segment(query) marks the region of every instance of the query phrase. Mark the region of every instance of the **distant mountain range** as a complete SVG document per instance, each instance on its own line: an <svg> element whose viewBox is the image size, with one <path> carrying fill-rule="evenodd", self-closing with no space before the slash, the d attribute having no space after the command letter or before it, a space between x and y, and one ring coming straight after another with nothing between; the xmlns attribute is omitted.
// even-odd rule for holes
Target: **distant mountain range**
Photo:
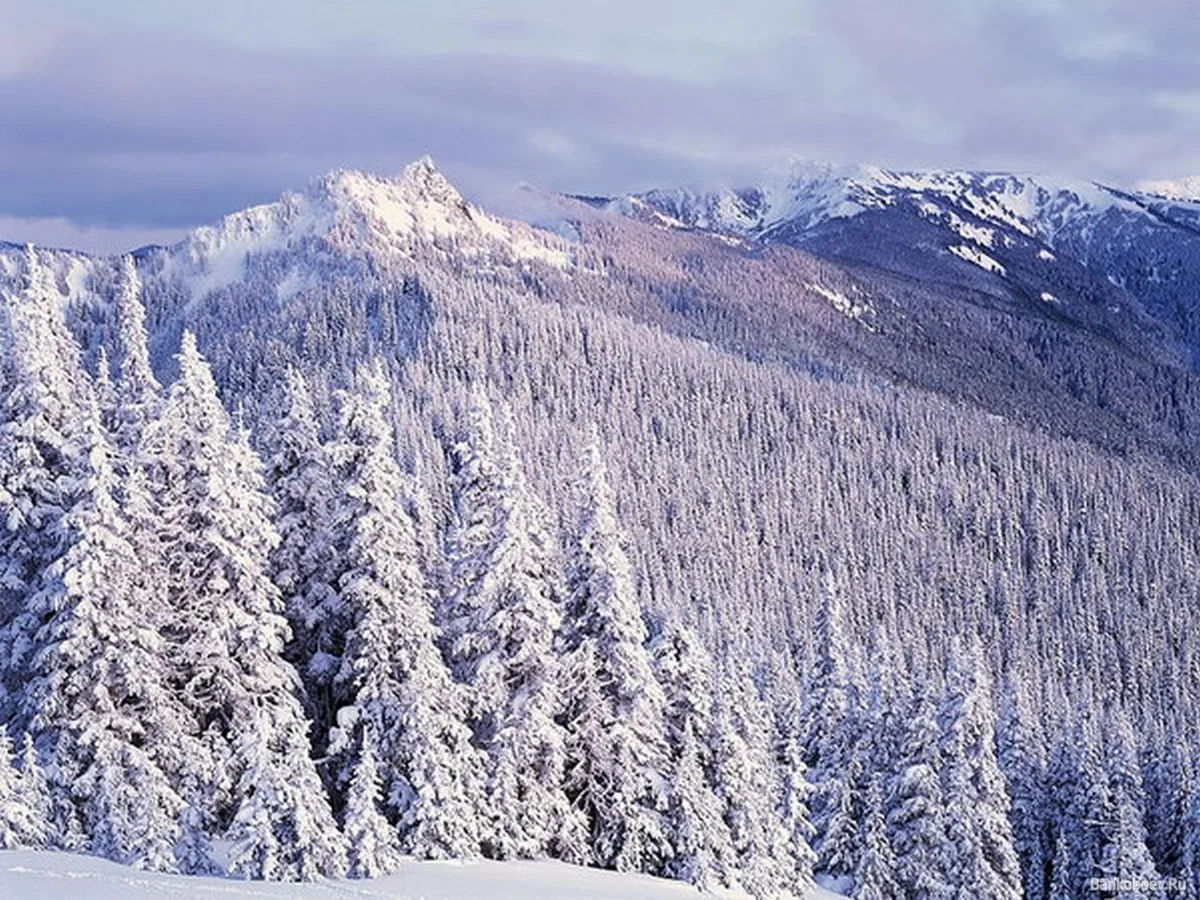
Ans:
<svg viewBox="0 0 1200 900"><path fill-rule="evenodd" d="M1195 306L1200 240L1200 181L1146 183L1139 191L1129 191L1093 182L986 172L895 172L873 167L839 167L794 161L757 187L701 193L682 190L660 190L610 200L607 206L665 227L696 229L766 244L785 244L823 256L941 280L964 280L962 262L1009 282L1010 289L1067 310L1080 302L1107 308L1100 312L1129 321L1142 309L1164 325L1194 368L1200 339ZM1068 279L1076 284L1061 284L1063 269L1077 270ZM1105 281L1121 293L1108 291Z"/></svg>

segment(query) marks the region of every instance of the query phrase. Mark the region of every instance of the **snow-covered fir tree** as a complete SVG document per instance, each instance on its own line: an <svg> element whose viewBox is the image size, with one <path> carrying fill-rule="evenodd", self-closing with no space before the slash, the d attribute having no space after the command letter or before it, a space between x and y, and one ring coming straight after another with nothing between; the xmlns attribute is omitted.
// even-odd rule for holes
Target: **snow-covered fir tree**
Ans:
<svg viewBox="0 0 1200 900"><path fill-rule="evenodd" d="M1074 896L1084 892L1090 879L1109 875L1106 853L1117 822L1116 806L1104 768L1104 760L1097 724L1078 708L1073 713L1068 733L1060 738L1052 759L1050 780L1055 810L1055 830L1056 850L1051 878L1056 890Z"/></svg>
<svg viewBox="0 0 1200 900"><path fill-rule="evenodd" d="M463 692L453 681L438 649L438 634L432 619L432 592L420 568L414 528L400 496L404 482L395 456L394 435L387 418L390 386L380 364L361 371L354 391L342 394L338 440L331 450L341 492L333 501L332 523L339 535L340 576L337 585L349 624L334 686L342 704L333 748L341 754L341 784L352 778L363 749L348 742L346 730L362 722L363 740L373 741L389 819L399 827L403 851L427 858L463 857L479 853L481 839L482 757L471 744Z"/></svg>
<svg viewBox="0 0 1200 900"><path fill-rule="evenodd" d="M390 873L398 867L401 859L398 832L381 812L382 784L375 755L378 741L370 734L356 737L359 747L346 795L343 819L348 851L348 866L347 873L350 878L372 878Z"/></svg>
<svg viewBox="0 0 1200 900"><path fill-rule="evenodd" d="M165 652L153 596L142 590L139 559L130 538L130 526L115 501L116 482L111 445L101 426L98 407L93 406L77 432L79 470L70 506L60 522L57 556L46 566L28 602L27 613L43 624L36 630L22 717L45 759L55 818L51 826L60 835L79 827L88 838L87 848L95 854L139 867L172 871L181 802L161 765L173 755L182 726L182 711L166 689Z"/></svg>
<svg viewBox="0 0 1200 900"><path fill-rule="evenodd" d="M557 719L564 703L559 687L560 663L557 654L563 599L561 563L543 506L530 492L508 434L496 435L485 399L475 397L468 436L456 449L458 475L454 480L455 526L448 553L451 593L444 606L448 625L447 648L458 675L467 687L475 741L487 755L487 802L492 821L483 844L489 854L501 859L552 854L574 863L589 859L585 821L563 792L566 733Z"/></svg>
<svg viewBox="0 0 1200 900"><path fill-rule="evenodd" d="M99 411L101 424L108 435L115 434L118 424L119 403L116 386L112 379L112 371L107 349L103 344L99 349L95 375L93 382L94 400Z"/></svg>
<svg viewBox="0 0 1200 900"><path fill-rule="evenodd" d="M799 699L793 694L785 696L781 702L781 711L777 718L775 743L776 759L779 771L780 793L778 808L786 844L786 865L794 891L801 895L810 888L813 881L813 870L816 863L816 855L811 846L815 831L812 825L809 807L812 791L799 738L801 723Z"/></svg>
<svg viewBox="0 0 1200 900"><path fill-rule="evenodd" d="M964 648L959 643L952 647L946 686L939 713L941 776L950 846L949 879L958 896L1006 900L1017 900L1021 895L1020 872L1008 816L1010 805L1007 787L996 759L994 713L977 643Z"/></svg>
<svg viewBox="0 0 1200 900"><path fill-rule="evenodd" d="M292 635L287 656L300 670L313 716L316 745L322 748L336 712L333 685L346 619L335 584L338 561L329 515L335 488L331 463L321 437L312 400L305 377L295 368L289 366L278 399L278 410L265 441L270 451L265 463L265 479L276 509L274 522L280 539L271 556L271 576L281 592Z"/></svg>
<svg viewBox="0 0 1200 900"><path fill-rule="evenodd" d="M720 690L715 703L713 743L716 793L719 797L735 855L738 883L756 896L767 896L794 886L788 850L791 837L784 829L777 806L781 790L771 742L771 727L753 681L744 663L728 660L718 678Z"/></svg>
<svg viewBox="0 0 1200 900"><path fill-rule="evenodd" d="M659 872L672 854L664 818L669 800L665 782L669 760L664 721L665 698L654 676L646 646L648 636L616 513L615 503L597 433L593 431L584 449L574 492L579 512L568 537L566 645L569 654L565 683L569 700L565 720L568 731L567 793L589 823L593 857L599 865L623 871Z"/></svg>
<svg viewBox="0 0 1200 900"><path fill-rule="evenodd" d="M61 310L61 296L37 251L30 247L24 252L21 289L0 297L0 342L4 349L0 367L0 508L4 511L0 540L0 688L0 711L7 719L17 714L40 620L25 606L38 578L54 558L59 544L58 523L69 506L76 465L74 431L90 398L91 386L81 364L78 346L68 331Z"/></svg>
<svg viewBox="0 0 1200 900"><path fill-rule="evenodd" d="M997 759L1005 776L1011 801L1009 816L1012 826L1014 846L1021 864L1024 900L1042 900L1048 888L1045 882L1046 862L1052 851L1047 813L1049 801L1046 792L1046 767L1040 734L1035 730L1032 703L1025 680L1013 671L1006 674L1001 694L997 734Z"/></svg>
<svg viewBox="0 0 1200 900"><path fill-rule="evenodd" d="M447 447L451 516L447 529L445 553L446 582L438 617L446 654L458 677L463 677L481 651L473 645L477 624L473 621L488 598L483 594L482 583L487 575L490 556L496 543L504 491L501 482L500 464L492 405L480 386L471 392L458 436Z"/></svg>
<svg viewBox="0 0 1200 900"><path fill-rule="evenodd" d="M119 281L114 304L117 318L116 340L117 364L116 392L118 403L115 432L119 448L126 453L136 450L148 423L157 417L162 398L161 386L151 367L146 326L146 313L141 297L141 283L133 258L128 255L121 257Z"/></svg>
<svg viewBox="0 0 1200 900"><path fill-rule="evenodd" d="M1190 786L1189 798L1183 819L1183 839L1179 865L1174 875L1183 882L1183 896L1188 900L1195 900L1200 897L1200 783L1194 781Z"/></svg>
<svg viewBox="0 0 1200 900"><path fill-rule="evenodd" d="M903 891L897 879L897 858L889 842L883 808L883 777L877 773L872 778L866 794L863 829L862 850L855 866L853 897L857 900L888 900L902 895Z"/></svg>
<svg viewBox="0 0 1200 900"><path fill-rule="evenodd" d="M942 768L939 747L939 731L933 703L924 690L915 690L909 704L905 733L896 762L888 803L887 821L891 843L896 855L896 880L913 900L945 900L951 896L949 867L952 863L951 847L948 843L944 813L945 801L939 777Z"/></svg>
<svg viewBox="0 0 1200 900"><path fill-rule="evenodd" d="M17 767L12 745L6 729L0 727L0 850L28 847L37 848L45 845L48 838L49 825L44 816L44 810L34 801L30 783L37 774L32 772L29 776Z"/></svg>
<svg viewBox="0 0 1200 900"><path fill-rule="evenodd" d="M191 334L184 334L179 360L179 376L168 392L162 415L149 428L143 445L159 507L160 550L171 560L171 614L164 628L172 664L170 682L188 715L190 742L176 777L186 788L184 802L210 809L218 827L228 827L237 849L232 865L239 874L294 879L341 872L341 841L311 756L296 671L282 659L288 632L278 588L268 578L270 553L278 542L257 458L221 404L212 375ZM291 789L277 790L282 779Z"/></svg>
<svg viewBox="0 0 1200 900"><path fill-rule="evenodd" d="M863 771L857 727L854 718L850 674L845 660L846 640L840 589L829 572L821 594L813 627L815 646L811 670L805 683L802 734L810 780L813 786L811 805L819 870L835 876L852 875L858 851L857 824L860 818Z"/></svg>
<svg viewBox="0 0 1200 900"><path fill-rule="evenodd" d="M1146 883L1156 883L1162 880L1148 849L1144 820L1145 794L1132 724L1126 715L1110 711L1103 732L1107 755L1108 787L1111 799L1112 820L1104 826L1107 832L1100 868L1109 876ZM1166 891L1162 889L1139 892L1153 900L1165 900Z"/></svg>
<svg viewBox="0 0 1200 900"><path fill-rule="evenodd" d="M690 629L673 621L661 626L651 645L655 673L666 697L665 720L671 756L670 800L667 818L673 853L663 869L666 875L706 889L736 883L738 862L722 801L713 788L718 774L713 742L715 736L714 697L717 687L711 656Z"/></svg>

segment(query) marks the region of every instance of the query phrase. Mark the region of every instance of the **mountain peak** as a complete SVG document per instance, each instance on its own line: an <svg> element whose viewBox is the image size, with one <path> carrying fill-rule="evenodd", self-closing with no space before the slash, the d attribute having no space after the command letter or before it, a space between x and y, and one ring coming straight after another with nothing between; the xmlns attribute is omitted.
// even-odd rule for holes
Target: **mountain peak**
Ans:
<svg viewBox="0 0 1200 900"><path fill-rule="evenodd" d="M399 175L387 177L350 169L336 169L314 180L302 192L287 192L277 201L230 214L214 225L195 229L183 241L181 278L190 281L195 296L202 296L245 277L245 259L259 254L291 254L310 240L349 256L373 255L378 259L411 259L417 245L452 242L455 254L484 266L506 261L568 267L572 258L559 239L536 233L523 223L502 221L471 206L445 177L430 157L425 156L407 166Z"/></svg>
<svg viewBox="0 0 1200 900"><path fill-rule="evenodd" d="M311 196L332 202L335 207L349 206L361 210L375 207L381 202L400 202L410 204L428 204L446 206L464 213L468 207L462 195L444 175L430 156L426 155L406 166L398 175L387 177L352 169L336 169L315 180L309 191Z"/></svg>
<svg viewBox="0 0 1200 900"><path fill-rule="evenodd" d="M426 199L457 206L464 203L463 197L445 176L430 155L426 154L404 168L398 180L399 185L410 188L416 195Z"/></svg>

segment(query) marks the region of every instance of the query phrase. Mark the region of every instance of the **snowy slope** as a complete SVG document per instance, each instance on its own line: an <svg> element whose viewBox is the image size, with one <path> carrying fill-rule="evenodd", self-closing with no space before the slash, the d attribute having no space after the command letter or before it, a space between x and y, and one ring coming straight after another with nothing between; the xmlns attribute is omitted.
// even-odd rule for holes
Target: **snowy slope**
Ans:
<svg viewBox="0 0 1200 900"><path fill-rule="evenodd" d="M754 238L769 238L774 230L786 225L793 231L811 229L830 220L852 218L868 210L888 208L904 201L921 201L923 213L933 216L943 213L943 204L1028 236L1049 240L1066 226L1077 226L1084 219L1104 216L1111 209L1146 215L1137 197L1091 181L1001 173L958 171L908 172L865 165L837 166L795 159L769 171L756 186L699 193L681 189L657 191L616 199L610 207L632 215L655 213L660 224L704 229Z"/></svg>
<svg viewBox="0 0 1200 900"><path fill-rule="evenodd" d="M572 263L568 242L519 222L498 219L467 203L427 156L392 178L341 169L316 180L303 191L285 193L278 201L231 214L215 225L194 229L180 244L159 252L162 278L177 281L196 300L246 278L248 261L259 256L286 260L297 253L380 260L409 260L418 246L438 246L479 267L536 263L564 269ZM307 273L297 271L286 274L279 286L280 299L307 286Z"/></svg>
<svg viewBox="0 0 1200 900"><path fill-rule="evenodd" d="M1200 179L1143 183L1132 191L1083 179L995 172L949 171L895 171L872 166L836 166L792 160L764 174L754 186L710 191L658 190L608 201L607 208L662 228L683 229L765 244L784 244L842 262L851 261L913 277L1003 293L1011 289L1034 299L1046 293L1064 299L1064 308L1088 320L1085 326L1103 332L1122 331L1125 322L1144 332L1146 323L1133 321L1142 310L1168 330L1192 369L1200 369L1200 322L1196 300L1200 287ZM983 282L970 269L983 270L991 277ZM1069 280L1076 290L1062 290ZM1110 285L1126 296L1113 295Z"/></svg>
<svg viewBox="0 0 1200 900"><path fill-rule="evenodd" d="M385 900L669 900L700 896L697 891L686 884L640 875L620 874L550 862L409 862L395 875L372 881L343 881L301 885L164 875L133 870L101 859L67 854L30 851L0 851L0 898L11 900L146 900L157 898L242 900L246 898L277 898L281 900L329 900L352 897ZM812 895L813 900L835 900L839 895L817 888Z"/></svg>

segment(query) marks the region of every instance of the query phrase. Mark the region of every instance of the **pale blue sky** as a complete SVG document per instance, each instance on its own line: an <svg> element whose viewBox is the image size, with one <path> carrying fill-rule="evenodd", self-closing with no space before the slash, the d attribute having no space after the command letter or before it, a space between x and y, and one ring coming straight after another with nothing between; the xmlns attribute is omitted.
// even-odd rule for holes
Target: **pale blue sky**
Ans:
<svg viewBox="0 0 1200 900"><path fill-rule="evenodd" d="M41 0L36 4L0 0L0 170L7 175L0 197L0 238L20 239L20 221L38 219L39 234L66 222L64 240L120 244L125 234L168 233L295 187L335 165L390 171L429 151L468 193L483 199L521 179L555 189L610 193L662 185L744 182L785 155L908 166L980 167L1051 171L1119 181L1200 173L1200 22L1190 0L905 0L690 0L435 2L431 0L203 0Z"/></svg>

